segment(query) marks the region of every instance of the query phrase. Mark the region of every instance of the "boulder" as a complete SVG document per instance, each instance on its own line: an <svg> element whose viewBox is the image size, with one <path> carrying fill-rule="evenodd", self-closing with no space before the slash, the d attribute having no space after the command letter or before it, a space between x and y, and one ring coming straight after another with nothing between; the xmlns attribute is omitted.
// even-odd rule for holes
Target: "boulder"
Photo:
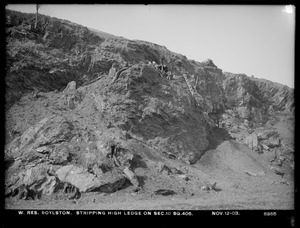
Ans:
<svg viewBox="0 0 300 228"><path fill-rule="evenodd" d="M273 166L272 166L269 168L276 174L281 176L282 178L285 174L284 170L281 169Z"/></svg>
<svg viewBox="0 0 300 228"><path fill-rule="evenodd" d="M155 193L154 191L155 195L161 195L165 196L172 195L176 194L176 192L172 190L166 189L158 189L160 190L156 190Z"/></svg>
<svg viewBox="0 0 300 228"><path fill-rule="evenodd" d="M183 174L177 176L180 177L178 178L185 180L185 181L189 181L190 180L188 176Z"/></svg>
<svg viewBox="0 0 300 228"><path fill-rule="evenodd" d="M275 130L266 130L268 131L259 132L257 136L259 140L264 140L268 139L273 136L278 136L278 132Z"/></svg>
<svg viewBox="0 0 300 228"><path fill-rule="evenodd" d="M272 148L279 147L281 146L281 142L279 138L273 136L269 138L268 139L263 141L263 142L267 147Z"/></svg>
<svg viewBox="0 0 300 228"><path fill-rule="evenodd" d="M114 171L104 173L101 177L97 177L97 176L86 171L82 168L71 165L64 166L55 172L59 178L63 182L69 183L78 188L80 192L96 191L105 192L112 192L116 191L124 185L126 179L120 172Z"/></svg>
<svg viewBox="0 0 300 228"><path fill-rule="evenodd" d="M78 188L81 192L85 192L90 191L100 186L101 184L100 180L94 175L88 172L81 168L77 167L73 165L68 165L62 167L56 171L56 173L60 181L69 183L73 185Z"/></svg>
<svg viewBox="0 0 300 228"><path fill-rule="evenodd" d="M244 139L244 143L251 149L254 150L258 148L258 140L257 135L256 133L252 133L252 134L248 136Z"/></svg>
<svg viewBox="0 0 300 228"><path fill-rule="evenodd" d="M200 188L203 190L207 190L205 191L212 190L216 190L214 191L219 190L216 186L217 184L217 182L213 181L209 181L205 183L205 185Z"/></svg>
<svg viewBox="0 0 300 228"><path fill-rule="evenodd" d="M109 71L109 75L110 77L114 77L116 74L117 70L115 66L112 66Z"/></svg>
<svg viewBox="0 0 300 228"><path fill-rule="evenodd" d="M140 186L138 185L140 185L138 180L136 176L133 171L131 171L128 167L124 167L126 168L123 171L123 172L128 179L132 184L133 185L137 188Z"/></svg>
<svg viewBox="0 0 300 228"><path fill-rule="evenodd" d="M42 146L35 149L36 152L43 154L48 154L52 152L54 148L54 146L52 145L48 146Z"/></svg>
<svg viewBox="0 0 300 228"><path fill-rule="evenodd" d="M74 81L70 81L72 82L69 82L67 86L63 91L64 94L69 94L77 92L76 91L76 82Z"/></svg>
<svg viewBox="0 0 300 228"><path fill-rule="evenodd" d="M63 95L64 105L68 107L69 109L73 109L76 107L76 103L78 103L82 101L83 99L83 93L76 89L76 83L75 81L71 81L71 83L70 81L65 89L64 88Z"/></svg>
<svg viewBox="0 0 300 228"><path fill-rule="evenodd" d="M269 150L269 147L267 145L263 144L261 144L264 150Z"/></svg>

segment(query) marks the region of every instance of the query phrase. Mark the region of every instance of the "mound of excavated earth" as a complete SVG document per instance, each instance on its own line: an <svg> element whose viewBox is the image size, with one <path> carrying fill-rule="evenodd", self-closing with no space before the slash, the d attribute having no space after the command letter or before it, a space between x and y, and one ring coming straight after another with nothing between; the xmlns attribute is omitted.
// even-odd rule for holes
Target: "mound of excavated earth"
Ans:
<svg viewBox="0 0 300 228"><path fill-rule="evenodd" d="M264 176L268 171L267 166L269 164L262 160L261 159L259 154L255 153L245 146L243 146L233 141L225 141L214 150L210 150L206 152L204 156L199 160L198 164L212 168L217 169L229 169L239 173L245 173L249 175L256 176Z"/></svg>

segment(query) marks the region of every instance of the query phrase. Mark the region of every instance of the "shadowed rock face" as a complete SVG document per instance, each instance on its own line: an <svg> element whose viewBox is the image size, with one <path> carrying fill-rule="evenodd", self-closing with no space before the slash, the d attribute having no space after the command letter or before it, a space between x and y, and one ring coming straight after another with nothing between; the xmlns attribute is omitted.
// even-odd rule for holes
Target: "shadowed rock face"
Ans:
<svg viewBox="0 0 300 228"><path fill-rule="evenodd" d="M294 91L288 87L268 81L249 77L243 74L224 73L210 59L200 62L189 60L184 56L170 51L165 47L144 41L130 40L86 28L67 21L56 19L41 15L37 30L25 26L35 23L31 19L35 15L19 13L7 9L7 42L6 107L7 133L18 132L18 136L7 134L5 157L8 166L6 190L10 194L21 186L30 187L43 183L44 188L38 188L37 192L53 192L55 186L62 182L69 182L82 191L90 189L101 189L107 192L117 191L125 182L123 176L112 171L116 168L111 158L106 157L114 146L127 150L128 140L137 147L131 140L137 140L153 149L161 156L182 160L188 163L196 163L208 149L215 148L230 137L244 141L256 148L262 144L267 148L277 148L282 146L277 133L276 122L294 121ZM57 178L56 171L70 165L81 172L70 179ZM23 180L25 175L32 177L25 171L40 163L40 168L31 172L39 174L32 185ZM159 64L162 57L169 71L169 76L159 70L153 61ZM26 103L34 106L37 113L31 115L26 107L20 109L24 96ZM33 100L26 100L32 90L40 92ZM247 140L250 134L255 135L255 147L252 140ZM20 115L14 113L15 108L26 114ZM27 123L27 116L32 121Z"/></svg>
<svg viewBox="0 0 300 228"><path fill-rule="evenodd" d="M209 126L202 114L201 107L196 104L186 85L178 81L170 81L160 76L158 71L153 67L142 64L137 64L122 73L119 78L115 83L108 86L104 93L107 104L106 112L102 112L106 118L109 118L113 125L129 132L132 137L141 139L147 141L152 145L159 148L163 152L171 153L177 156L183 157L199 153L205 150L208 144L206 137L208 133Z"/></svg>

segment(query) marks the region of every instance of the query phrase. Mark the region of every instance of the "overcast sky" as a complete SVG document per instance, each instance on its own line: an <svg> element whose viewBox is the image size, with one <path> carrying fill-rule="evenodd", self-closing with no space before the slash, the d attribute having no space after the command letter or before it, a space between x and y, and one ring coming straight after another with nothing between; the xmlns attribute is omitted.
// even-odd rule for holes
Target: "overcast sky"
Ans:
<svg viewBox="0 0 300 228"><path fill-rule="evenodd" d="M294 88L294 56L295 34L295 8L291 6L279 5L275 6L269 5L265 6L201 5L42 5L40 13L55 17L64 19L105 32L131 39L143 40L166 46L171 51L177 52L197 61L202 61L208 58L212 59L216 65L224 71L235 73L244 73L249 76L271 80ZM24 12L35 12L35 5L8 5L7 8Z"/></svg>

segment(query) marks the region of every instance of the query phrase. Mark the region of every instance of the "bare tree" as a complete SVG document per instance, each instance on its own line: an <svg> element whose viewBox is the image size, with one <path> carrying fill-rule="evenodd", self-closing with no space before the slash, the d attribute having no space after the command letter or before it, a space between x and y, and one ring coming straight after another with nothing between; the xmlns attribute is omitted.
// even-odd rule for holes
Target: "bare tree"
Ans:
<svg viewBox="0 0 300 228"><path fill-rule="evenodd" d="M37 28L38 18L38 10L40 9L41 5L40 4L36 4L36 15L35 26L35 30Z"/></svg>

